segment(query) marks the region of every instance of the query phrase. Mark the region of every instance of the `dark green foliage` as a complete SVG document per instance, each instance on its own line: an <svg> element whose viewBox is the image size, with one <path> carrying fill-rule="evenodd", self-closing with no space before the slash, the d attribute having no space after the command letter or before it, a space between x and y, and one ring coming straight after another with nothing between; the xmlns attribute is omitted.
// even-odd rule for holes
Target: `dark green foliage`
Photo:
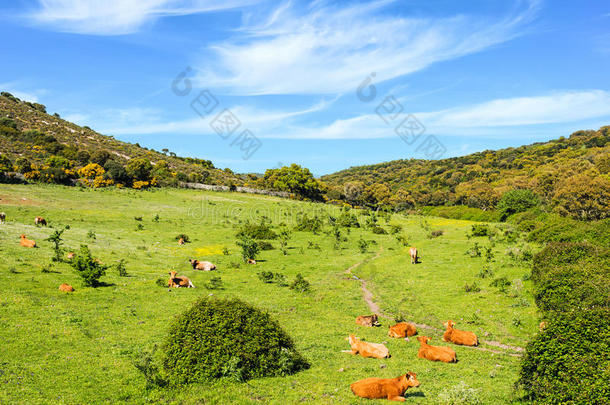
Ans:
<svg viewBox="0 0 610 405"><path fill-rule="evenodd" d="M402 227L401 225L397 225L393 224L391 225L390 226L390 234L395 235L399 233L402 229Z"/></svg>
<svg viewBox="0 0 610 405"><path fill-rule="evenodd" d="M155 282L156 285L162 287L168 287L168 280L167 278L159 277L161 278L157 278L157 279Z"/></svg>
<svg viewBox="0 0 610 405"><path fill-rule="evenodd" d="M507 218L507 217L516 213L523 212L540 204L538 196L528 189L515 189L504 193L497 206L498 211L501 213L503 219Z"/></svg>
<svg viewBox="0 0 610 405"><path fill-rule="evenodd" d="M96 151L90 155L90 162L95 163L103 167L104 167L107 162L111 157L110 153L108 151L104 150L100 150Z"/></svg>
<svg viewBox="0 0 610 405"><path fill-rule="evenodd" d="M490 230L488 225L484 224L473 224L471 228L471 236L475 237L486 236L490 235Z"/></svg>
<svg viewBox="0 0 610 405"><path fill-rule="evenodd" d="M6 156L4 155L0 155L0 174L7 172L12 171L12 163L10 159Z"/></svg>
<svg viewBox="0 0 610 405"><path fill-rule="evenodd" d="M500 292L506 292L507 287L509 287L512 283L504 276L503 276L493 280L490 284L490 286L498 288Z"/></svg>
<svg viewBox="0 0 610 405"><path fill-rule="evenodd" d="M270 376L290 375L309 366L295 348L293 341L269 315L237 299L226 300L222 299L204 298L199 300L189 309L180 315L172 324L162 349L164 354L162 364L169 381L175 385L208 381L223 377L241 380Z"/></svg>
<svg viewBox="0 0 610 405"><path fill-rule="evenodd" d="M477 241L475 243L472 248L468 249L466 253L468 255L473 258L476 257L481 257L482 251L481 253L481 248Z"/></svg>
<svg viewBox="0 0 610 405"><path fill-rule="evenodd" d="M310 217L306 214L299 214L297 217L297 225L295 226L295 230L300 231L308 231L317 234L322 228L322 220L316 216Z"/></svg>
<svg viewBox="0 0 610 405"><path fill-rule="evenodd" d="M86 245L81 245L80 250L71 261L70 264L77 273L82 279L85 286L96 287L100 285L99 279L105 274L107 267L103 265L97 260L93 258L89 249Z"/></svg>
<svg viewBox="0 0 610 405"><path fill-rule="evenodd" d="M262 221L260 224L254 224L247 222L241 226L236 235L239 238L246 236L253 239L274 239L279 236L269 227L270 226Z"/></svg>
<svg viewBox="0 0 610 405"><path fill-rule="evenodd" d="M125 261L124 259L120 259L115 266L117 273L120 277L127 277L128 275L125 265Z"/></svg>
<svg viewBox="0 0 610 405"><path fill-rule="evenodd" d="M132 181L126 170L121 164L113 160L107 160L103 167L106 172L103 176L107 179L112 179L115 183L128 184Z"/></svg>
<svg viewBox="0 0 610 405"><path fill-rule="evenodd" d="M250 259L254 260L260 251L258 243L247 235L243 235L237 239L236 244L242 248L242 258L245 263Z"/></svg>
<svg viewBox="0 0 610 405"><path fill-rule="evenodd" d="M294 281L290 284L289 288L296 291L302 293L311 291L310 290L310 283L305 279L303 277L300 273L298 273Z"/></svg>
<svg viewBox="0 0 610 405"><path fill-rule="evenodd" d="M273 245L269 242L267 241L261 240L256 242L258 246L261 251L270 250L271 250L275 249Z"/></svg>
<svg viewBox="0 0 610 405"><path fill-rule="evenodd" d="M263 186L270 189L289 192L300 198L310 199L316 201L321 201L323 193L322 185L315 179L309 170L293 163L291 166L277 169L267 169L262 179Z"/></svg>
<svg viewBox="0 0 610 405"><path fill-rule="evenodd" d="M577 243L561 243L553 242L548 244L545 248L534 256L532 266L532 278L536 281L547 272L559 266L575 263L582 261L587 262L595 262L602 253L601 248L592 244L583 242Z"/></svg>
<svg viewBox="0 0 610 405"><path fill-rule="evenodd" d="M528 399L541 404L607 404L610 397L610 331L608 325L610 311L607 307L566 313L553 313L549 316L547 327L529 342L517 385L526 391Z"/></svg>
<svg viewBox="0 0 610 405"><path fill-rule="evenodd" d="M476 292L480 292L481 290L481 289L476 282L471 283L473 284L465 284L464 289L466 293Z"/></svg>
<svg viewBox="0 0 610 405"><path fill-rule="evenodd" d="M15 164L17 167L17 172L18 172L22 174L29 172L32 170L32 166L30 160L26 158L21 157L16 160Z"/></svg>
<svg viewBox="0 0 610 405"><path fill-rule="evenodd" d="M47 238L44 240L53 243L54 254L53 261L59 262L63 261L63 250L61 246L63 244L62 235L66 228L60 230L56 230Z"/></svg>
<svg viewBox="0 0 610 405"><path fill-rule="evenodd" d="M263 271L257 273L258 278L264 283L272 283L273 281L274 276L273 272L267 271Z"/></svg>
<svg viewBox="0 0 610 405"><path fill-rule="evenodd" d="M361 226L360 225L356 216L356 215L349 212L348 212L343 211L337 218L335 222L338 226L350 228L349 227L359 228Z"/></svg>
<svg viewBox="0 0 610 405"><path fill-rule="evenodd" d="M375 234L380 234L384 235L388 233L387 232L384 228L380 226L375 225L371 227L370 228L371 232Z"/></svg>
<svg viewBox="0 0 610 405"><path fill-rule="evenodd" d="M358 246L361 253L366 253L369 245L369 243L365 240L361 238L358 241Z"/></svg>

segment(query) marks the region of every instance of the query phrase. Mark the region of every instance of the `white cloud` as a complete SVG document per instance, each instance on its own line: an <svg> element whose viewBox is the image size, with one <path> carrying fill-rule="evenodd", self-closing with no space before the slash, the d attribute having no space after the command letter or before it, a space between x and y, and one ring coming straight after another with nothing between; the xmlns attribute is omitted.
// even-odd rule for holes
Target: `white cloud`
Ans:
<svg viewBox="0 0 610 405"><path fill-rule="evenodd" d="M234 8L254 3L256 0L39 0L39 6L27 16L31 22L64 32L99 35L120 35L134 33L146 24L150 23L161 17L194 14Z"/></svg>
<svg viewBox="0 0 610 405"><path fill-rule="evenodd" d="M16 97L24 101L34 102L38 102L40 101L39 97L47 92L43 89L31 91L22 91L23 86L22 86L17 82L6 82L4 83L0 83L0 91L6 91L10 93Z"/></svg>
<svg viewBox="0 0 610 405"><path fill-rule="evenodd" d="M327 5L323 2L316 2L304 12L298 13L294 7L284 4L276 9L265 21L254 23L249 19L237 36L213 45L202 59L199 79L201 84L218 87L235 94L334 94L353 91L365 77L375 71L378 82L395 78L426 68L432 64L480 51L511 39L522 33L524 25L533 19L538 8L538 0L532 0L519 11L497 20L478 16L460 15L442 18L407 17L386 13L384 7L395 1L379 1L342 7ZM214 55L210 62L209 51Z"/></svg>
<svg viewBox="0 0 610 405"><path fill-rule="evenodd" d="M473 105L429 112L412 112L425 127L428 134L470 136L475 137L498 136L515 136L514 128L532 125L575 123L593 119L610 118L610 92L602 90L590 90L586 91L567 91L538 96L497 99ZM370 139L396 137L394 129L398 121L388 126L373 110L371 113L343 119L338 119L326 125L304 124L299 118L308 114L318 112L327 107L330 102L324 101L305 109L294 111L264 111L252 107L236 106L229 108L242 123L242 129L250 129L258 138L297 139ZM100 119L106 123L99 131L103 133L121 135L157 134L162 133L177 134L215 135L209 124L213 117L203 119L197 116L190 119L166 122L160 121L158 111L146 110L135 112L128 110L123 113L112 112L104 115L108 120ZM116 118L122 116L130 116L128 120Z"/></svg>

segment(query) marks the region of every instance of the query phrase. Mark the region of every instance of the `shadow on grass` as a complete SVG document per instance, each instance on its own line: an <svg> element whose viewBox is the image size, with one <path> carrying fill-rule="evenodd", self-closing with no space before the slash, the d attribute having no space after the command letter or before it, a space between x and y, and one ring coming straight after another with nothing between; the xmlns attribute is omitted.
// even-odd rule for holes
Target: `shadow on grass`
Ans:
<svg viewBox="0 0 610 405"><path fill-rule="evenodd" d="M404 396L405 398L416 397L420 397L424 398L426 397L424 393L420 391L416 391L418 392L407 393L406 392Z"/></svg>

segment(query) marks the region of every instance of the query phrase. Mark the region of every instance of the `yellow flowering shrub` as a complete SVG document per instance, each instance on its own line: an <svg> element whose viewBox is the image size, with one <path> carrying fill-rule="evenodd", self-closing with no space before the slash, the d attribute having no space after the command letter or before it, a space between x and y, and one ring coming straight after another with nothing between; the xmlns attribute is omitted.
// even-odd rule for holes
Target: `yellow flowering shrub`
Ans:
<svg viewBox="0 0 610 405"><path fill-rule="evenodd" d="M95 163L91 163L79 169L78 172L79 176L83 178L92 179L101 176L105 173L105 170L99 165Z"/></svg>

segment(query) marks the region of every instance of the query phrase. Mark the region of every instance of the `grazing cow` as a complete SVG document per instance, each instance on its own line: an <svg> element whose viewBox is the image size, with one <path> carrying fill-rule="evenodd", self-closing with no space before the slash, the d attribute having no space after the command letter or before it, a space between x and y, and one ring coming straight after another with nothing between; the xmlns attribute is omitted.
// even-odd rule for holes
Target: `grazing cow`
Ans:
<svg viewBox="0 0 610 405"><path fill-rule="evenodd" d="M420 387L420 382L416 379L416 374L412 372L408 372L407 374L394 378L387 379L375 378L369 378L357 381L350 386L353 393L357 396L369 399L386 399L394 401L405 401L404 393L411 387Z"/></svg>
<svg viewBox="0 0 610 405"><path fill-rule="evenodd" d="M47 226L47 222L43 217L37 216L36 218L35 216L34 222L36 226L42 225L43 226Z"/></svg>
<svg viewBox="0 0 610 405"><path fill-rule="evenodd" d="M393 338L403 338L413 336L417 334L417 331L415 325L411 323L402 322L389 327L388 335Z"/></svg>
<svg viewBox="0 0 610 405"><path fill-rule="evenodd" d="M478 346L478 338L474 333L466 331L459 330L454 328L455 322L449 320L443 324L447 328L443 336L442 340L446 342L452 342L459 345L474 346Z"/></svg>
<svg viewBox="0 0 610 405"><path fill-rule="evenodd" d="M356 319L356 323L363 326L370 327L377 326L381 326L381 325L378 321L378 317L377 313L372 315L364 316L358 316Z"/></svg>
<svg viewBox="0 0 610 405"><path fill-rule="evenodd" d="M418 252L416 248L414 247L410 247L409 252L412 264L417 264L418 262Z"/></svg>
<svg viewBox="0 0 610 405"><path fill-rule="evenodd" d="M176 276L177 272L176 271L172 271L168 273L170 277L168 281L168 287L172 288L178 288L182 287L187 288L195 288L195 287L188 277L184 276Z"/></svg>
<svg viewBox="0 0 610 405"><path fill-rule="evenodd" d="M70 260L71 260L75 257L75 253L73 252L69 252L67 255L67 259Z"/></svg>
<svg viewBox="0 0 610 405"><path fill-rule="evenodd" d="M254 265L256 264L256 260L252 259L248 259L247 263L250 264L254 264Z"/></svg>
<svg viewBox="0 0 610 405"><path fill-rule="evenodd" d="M0 223L4 223L6 218L6 214L4 212L0 212Z"/></svg>
<svg viewBox="0 0 610 405"><path fill-rule="evenodd" d="M66 292L73 292L74 290L74 289L71 285L64 283L59 286L59 291Z"/></svg>
<svg viewBox="0 0 610 405"><path fill-rule="evenodd" d="M194 269L197 270L209 271L217 269L216 268L216 267L213 263L206 261L199 261L195 259L190 259L189 261Z"/></svg>
<svg viewBox="0 0 610 405"><path fill-rule="evenodd" d="M182 238L181 237L178 241L179 246L180 245L184 245L185 244L185 240Z"/></svg>
<svg viewBox="0 0 610 405"><path fill-rule="evenodd" d="M344 350L341 352L347 352L353 355L359 354L363 357L370 357L377 358L381 359L390 357L389 351L385 345L381 344L374 343L364 342L360 340L353 335L349 335L347 339L351 347L351 350Z"/></svg>
<svg viewBox="0 0 610 405"><path fill-rule="evenodd" d="M448 347L432 346L427 343L430 339L429 337L425 336L420 336L416 339L420 342L420 347L418 353L418 357L432 361L439 361L448 363L453 362L457 362L457 358L456 354L454 350Z"/></svg>
<svg viewBox="0 0 610 405"><path fill-rule="evenodd" d="M23 233L20 237L20 245L24 247L33 248L37 247L36 246L36 242L33 240L26 239L26 235L23 235Z"/></svg>

